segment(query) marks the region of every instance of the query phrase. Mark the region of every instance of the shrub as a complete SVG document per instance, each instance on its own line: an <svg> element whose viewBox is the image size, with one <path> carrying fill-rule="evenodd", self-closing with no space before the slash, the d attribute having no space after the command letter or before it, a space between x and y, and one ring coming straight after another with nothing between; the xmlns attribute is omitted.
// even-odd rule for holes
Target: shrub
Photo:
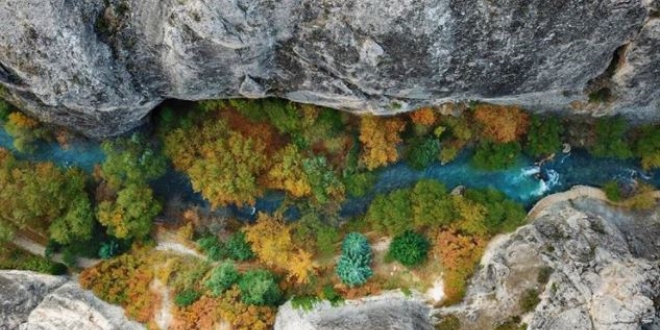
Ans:
<svg viewBox="0 0 660 330"><path fill-rule="evenodd" d="M438 140L432 136L428 138L411 141L406 157L406 159L411 168L418 170L422 170L432 164L438 157L440 150L440 144Z"/></svg>
<svg viewBox="0 0 660 330"><path fill-rule="evenodd" d="M218 261L226 258L228 254L227 250L224 244L219 240L217 236L211 235L200 238L197 242L198 246L209 259L214 261Z"/></svg>
<svg viewBox="0 0 660 330"><path fill-rule="evenodd" d="M426 260L430 245L429 241L422 235L411 231L407 231L393 239L389 247L388 256L406 266L411 267L422 263Z"/></svg>
<svg viewBox="0 0 660 330"><path fill-rule="evenodd" d="M533 311L536 307L540 301L539 297L539 292L535 289L529 289L524 291L520 298L520 307L523 313L527 313Z"/></svg>
<svg viewBox="0 0 660 330"><path fill-rule="evenodd" d="M537 283L541 285L543 285L547 284L553 272L553 268L548 266L543 266L545 267L540 268L537 276Z"/></svg>
<svg viewBox="0 0 660 330"><path fill-rule="evenodd" d="M660 168L660 126L645 126L640 129L640 135L635 144L635 153L637 157L641 158L642 167L646 170L652 170L650 169Z"/></svg>
<svg viewBox="0 0 660 330"><path fill-rule="evenodd" d="M475 168L489 171L506 169L514 165L521 150L520 144L516 142L504 143L500 143L482 142L476 149L471 162Z"/></svg>
<svg viewBox="0 0 660 330"><path fill-rule="evenodd" d="M435 327L436 330L460 330L461 328L461 324L459 319L454 315L447 315L443 317L442 317L440 321Z"/></svg>
<svg viewBox="0 0 660 330"><path fill-rule="evenodd" d="M208 280L206 280L205 285L211 292L214 296L218 296L228 289L233 285L239 281L240 275L237 270L235 266L232 262L225 262L214 268Z"/></svg>
<svg viewBox="0 0 660 330"><path fill-rule="evenodd" d="M181 307L185 307L191 305L201 297L201 294L197 291L192 289L188 289L178 293L175 297L174 301L177 306Z"/></svg>
<svg viewBox="0 0 660 330"><path fill-rule="evenodd" d="M620 189L619 184L615 181L607 181L602 187L602 188L605 193L605 194L610 201L616 202L621 201L622 198Z"/></svg>
<svg viewBox="0 0 660 330"><path fill-rule="evenodd" d="M250 260L255 258L255 254L252 250L250 243L246 241L245 233L241 232L237 232L230 237L226 243L226 249L228 254L231 259L239 261L245 261Z"/></svg>
<svg viewBox="0 0 660 330"><path fill-rule="evenodd" d="M275 277L272 273L266 270L252 270L245 273L241 278L238 283L241 294L241 299L243 303L254 305L267 306L275 306L280 302L282 295Z"/></svg>
<svg viewBox="0 0 660 330"><path fill-rule="evenodd" d="M322 300L318 297L305 295L307 296L293 296L291 300L291 304L294 309L301 309L305 311L311 311L317 303L321 301Z"/></svg>

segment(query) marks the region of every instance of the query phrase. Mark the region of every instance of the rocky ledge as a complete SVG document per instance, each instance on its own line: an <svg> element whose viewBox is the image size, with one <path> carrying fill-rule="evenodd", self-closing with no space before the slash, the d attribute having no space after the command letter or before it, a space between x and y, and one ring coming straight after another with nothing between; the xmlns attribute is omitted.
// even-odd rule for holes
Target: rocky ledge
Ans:
<svg viewBox="0 0 660 330"><path fill-rule="evenodd" d="M399 1L367 0L117 0L3 0L0 5L0 94L21 108L46 121L61 124L97 137L119 134L143 122L150 110L167 98L190 100L243 97L254 98L274 96L351 111L387 114L447 102L473 100L522 105L536 111L550 110L604 114L622 113L641 120L657 119L660 96L660 25L658 0L403 0Z"/></svg>
<svg viewBox="0 0 660 330"><path fill-rule="evenodd" d="M428 329L432 319L437 322L450 317L459 319L462 329L492 329L508 324L510 329L559 330L627 330L660 328L660 305L656 304L660 296L660 210L644 213L615 210L598 199L578 198L571 201L561 201L546 207L535 216L531 223L520 228L514 233L497 237L489 244L478 271L471 281L466 298L462 304L432 310L433 318L427 316L428 309L418 299L402 303L402 297L381 297L365 299L355 306L337 308L321 305L310 312L292 311L288 304L280 309L276 325L278 329L355 329L357 324L366 329Z"/></svg>
<svg viewBox="0 0 660 330"><path fill-rule="evenodd" d="M73 330L88 330L92 329L105 330L143 330L143 326L126 318L121 308L104 302L88 291L82 290L76 281L72 281L68 277L45 275L32 272L18 271L0 271L0 330L60 330L64 329Z"/></svg>

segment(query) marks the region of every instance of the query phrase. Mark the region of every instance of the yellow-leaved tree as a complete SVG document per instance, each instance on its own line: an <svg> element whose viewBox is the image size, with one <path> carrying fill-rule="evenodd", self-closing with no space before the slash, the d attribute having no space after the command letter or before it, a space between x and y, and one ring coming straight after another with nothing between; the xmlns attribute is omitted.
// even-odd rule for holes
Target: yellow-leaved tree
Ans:
<svg viewBox="0 0 660 330"><path fill-rule="evenodd" d="M405 129L405 122L398 118L387 118L371 116L365 116L361 118L359 139L363 145L361 159L368 169L374 169L397 161L399 157L396 147L401 141L400 133Z"/></svg>

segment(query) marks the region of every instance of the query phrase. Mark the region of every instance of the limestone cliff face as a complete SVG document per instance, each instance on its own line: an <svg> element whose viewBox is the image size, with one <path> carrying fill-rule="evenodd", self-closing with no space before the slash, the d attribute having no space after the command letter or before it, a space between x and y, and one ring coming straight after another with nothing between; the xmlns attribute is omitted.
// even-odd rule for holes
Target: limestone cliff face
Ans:
<svg viewBox="0 0 660 330"><path fill-rule="evenodd" d="M0 3L0 79L4 96L38 117L98 136L118 134L142 122L150 110L165 98L193 100L216 98L276 96L353 111L389 113L456 100L481 100L525 105L533 110L567 110L597 113L622 113L645 119L657 119L660 91L656 87L660 81L660 24L657 0L573 0L557 1L535 0L281 0L5 0ZM607 87L613 96L605 104L586 104L587 93Z"/></svg>
<svg viewBox="0 0 660 330"><path fill-rule="evenodd" d="M439 310L440 317L452 314L459 316L465 329L487 329L518 316L532 329L545 330L565 329L586 330L619 330L658 329L660 325L660 307L657 303L660 296L660 212L634 214L616 210L589 198L557 203L544 211L529 225L522 227L515 232L491 242L481 263L482 267L473 278L464 304ZM528 313L522 309L521 299L529 289L539 293L540 303ZM538 278L541 271L550 276L546 279Z"/></svg>
<svg viewBox="0 0 660 330"><path fill-rule="evenodd" d="M143 326L126 318L121 308L107 303L94 296L91 292L81 289L77 282L71 281L66 277L46 275L31 272L19 271L0 271L0 330L60 330L64 329L73 330L143 330Z"/></svg>

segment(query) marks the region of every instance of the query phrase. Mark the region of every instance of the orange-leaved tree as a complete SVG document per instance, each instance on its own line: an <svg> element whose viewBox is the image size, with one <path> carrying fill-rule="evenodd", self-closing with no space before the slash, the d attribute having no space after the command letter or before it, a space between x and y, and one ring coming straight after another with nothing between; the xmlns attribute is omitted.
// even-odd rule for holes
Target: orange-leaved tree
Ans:
<svg viewBox="0 0 660 330"><path fill-rule="evenodd" d="M530 125L530 116L519 107L494 105L488 104L480 104L474 109L473 117L477 123L481 125L483 137L494 142L501 143L506 143L516 141L526 134Z"/></svg>
<svg viewBox="0 0 660 330"><path fill-rule="evenodd" d="M252 248L259 260L270 267L283 269L288 273L289 279L294 280L299 283L305 283L309 280L309 275L314 272L316 267L311 254L294 244L292 237L292 227L286 224L280 214L276 214L272 216L265 213L259 213L256 223L244 229L247 241L251 244Z"/></svg>
<svg viewBox="0 0 660 330"><path fill-rule="evenodd" d="M412 123L427 126L433 125L436 121L436 117L432 108L425 107L418 110L411 112L409 115L411 119Z"/></svg>
<svg viewBox="0 0 660 330"><path fill-rule="evenodd" d="M402 141L400 135L405 128L405 122L399 118L391 118L377 117L368 115L361 118L359 139L363 145L361 159L369 170L392 163L398 160L399 156L396 146Z"/></svg>

